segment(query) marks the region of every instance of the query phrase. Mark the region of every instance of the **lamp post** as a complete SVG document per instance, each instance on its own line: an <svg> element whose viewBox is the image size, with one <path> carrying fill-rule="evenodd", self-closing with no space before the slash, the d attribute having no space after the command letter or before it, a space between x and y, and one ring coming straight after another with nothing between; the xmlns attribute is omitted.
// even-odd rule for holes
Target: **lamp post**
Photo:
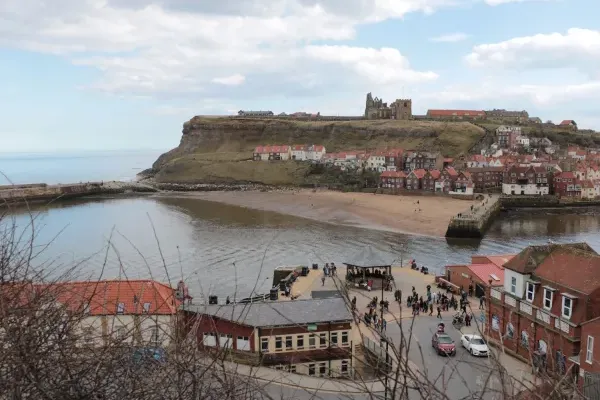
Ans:
<svg viewBox="0 0 600 400"><path fill-rule="evenodd" d="M385 342L386 346L385 347L385 371L384 392L384 400L387 400L388 392L388 376L390 372L389 370L388 372L389 362L389 354L388 352L389 344L388 340L382 337L381 338L381 342Z"/></svg>

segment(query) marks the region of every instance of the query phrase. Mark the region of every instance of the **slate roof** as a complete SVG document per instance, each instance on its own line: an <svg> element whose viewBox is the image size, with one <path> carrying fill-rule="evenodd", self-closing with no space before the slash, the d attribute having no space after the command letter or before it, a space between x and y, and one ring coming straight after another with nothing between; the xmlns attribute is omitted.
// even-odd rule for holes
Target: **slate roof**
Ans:
<svg viewBox="0 0 600 400"><path fill-rule="evenodd" d="M367 246L356 253L342 264L358 267L379 267L390 266L394 260L391 257L384 253L377 250L370 246Z"/></svg>
<svg viewBox="0 0 600 400"><path fill-rule="evenodd" d="M505 268L524 274L531 274L545 259L548 256L555 251L561 249L570 249L577 250L595 255L599 255L586 243L582 242L582 243L558 244L553 244L529 246L519 253L504 265Z"/></svg>
<svg viewBox="0 0 600 400"><path fill-rule="evenodd" d="M266 327L313 324L329 322L352 321L352 316L343 298L328 298L326 299L312 299L288 301L261 302L249 304L207 305L185 305L184 310L200 314L207 315L253 327Z"/></svg>
<svg viewBox="0 0 600 400"><path fill-rule="evenodd" d="M535 270L535 276L540 278L579 292L585 294L589 295L600 287L600 255L594 252L584 251L581 249L570 247L555 248L550 255L543 260Z"/></svg>

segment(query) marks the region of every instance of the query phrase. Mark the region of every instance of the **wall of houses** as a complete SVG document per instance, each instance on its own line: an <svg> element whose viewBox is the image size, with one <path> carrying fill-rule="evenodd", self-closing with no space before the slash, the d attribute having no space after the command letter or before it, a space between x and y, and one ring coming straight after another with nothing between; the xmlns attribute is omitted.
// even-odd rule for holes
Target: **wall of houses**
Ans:
<svg viewBox="0 0 600 400"><path fill-rule="evenodd" d="M511 184L504 183L502 186L502 193L505 195L549 195L549 186L539 186L536 184L527 184L523 185L515 184Z"/></svg>
<svg viewBox="0 0 600 400"><path fill-rule="evenodd" d="M135 345L149 345L161 347L166 347L171 343L175 336L175 327L176 317L173 315L113 315L95 316L91 315L82 319L79 327L82 338L82 344L96 346L100 346L111 340L117 340L124 343Z"/></svg>

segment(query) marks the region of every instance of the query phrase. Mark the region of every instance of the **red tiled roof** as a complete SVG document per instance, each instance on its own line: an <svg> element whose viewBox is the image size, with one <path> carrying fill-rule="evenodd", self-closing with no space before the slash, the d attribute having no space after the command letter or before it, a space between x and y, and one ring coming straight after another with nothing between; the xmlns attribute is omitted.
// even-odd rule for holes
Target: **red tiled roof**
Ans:
<svg viewBox="0 0 600 400"><path fill-rule="evenodd" d="M476 255L472 256L472 264L484 264L491 263L503 268L503 265L515 257L515 254L508 254L504 255Z"/></svg>
<svg viewBox="0 0 600 400"><path fill-rule="evenodd" d="M451 163L455 160L452 158L445 158L444 157L443 162L447 163Z"/></svg>
<svg viewBox="0 0 600 400"><path fill-rule="evenodd" d="M271 153L284 153L289 151L290 147L291 146L283 145L276 145L272 146L260 146L256 147L255 152L256 153L260 154Z"/></svg>
<svg viewBox="0 0 600 400"><path fill-rule="evenodd" d="M568 244L553 244L529 246L524 249L504 265L505 268L513 270L522 274L529 274L535 271L538 266L548 258L554 259L553 255L557 251L566 249L584 253L592 256L596 256L600 257L587 243L570 243ZM571 263L564 266L570 268L578 263ZM578 272L577 274L573 274L577 280Z"/></svg>
<svg viewBox="0 0 600 400"><path fill-rule="evenodd" d="M431 109L427 111L427 115L440 116L486 116L485 111L479 110L455 110Z"/></svg>
<svg viewBox="0 0 600 400"><path fill-rule="evenodd" d="M306 149L306 146L304 145L294 145L293 147L292 145L292 150L295 151L302 151Z"/></svg>
<svg viewBox="0 0 600 400"><path fill-rule="evenodd" d="M574 173L570 171L564 171L566 172L562 172L556 175L555 174L555 178L566 179L576 179L576 177Z"/></svg>
<svg viewBox="0 0 600 400"><path fill-rule="evenodd" d="M106 281L90 281L55 283L48 285L36 285L37 289L42 290L55 297L57 301L67 306L73 310L79 310L89 303L89 314L94 315L113 315L117 313L117 305L123 302L124 308L123 314L144 314L144 303L150 303L148 314L157 314L168 315L175 314L180 303L175 297L175 290L164 284L151 280L108 280Z"/></svg>
<svg viewBox="0 0 600 400"><path fill-rule="evenodd" d="M590 294L595 290L600 288L600 255L594 252L589 252L571 248L559 248L554 251L541 262L535 270L535 275L546 280L559 284L573 290L586 294ZM576 267L576 271L574 274L574 267Z"/></svg>
<svg viewBox="0 0 600 400"><path fill-rule="evenodd" d="M435 169L434 170L430 170L429 173L433 179L439 179L440 175L441 174L439 170Z"/></svg>
<svg viewBox="0 0 600 400"><path fill-rule="evenodd" d="M420 179L424 177L427 171L423 169L416 169L410 172L413 173Z"/></svg>
<svg viewBox="0 0 600 400"><path fill-rule="evenodd" d="M558 125L569 125L575 122L572 120L564 120Z"/></svg>
<svg viewBox="0 0 600 400"><path fill-rule="evenodd" d="M479 278L482 282L488 283L491 278L492 280L492 286L504 286L504 268L498 267L496 264L490 263L486 264L472 264L467 266L470 271ZM492 277L493 274L497 279L497 280Z"/></svg>
<svg viewBox="0 0 600 400"><path fill-rule="evenodd" d="M577 150L576 153L577 156L583 156L587 155L587 151L583 150Z"/></svg>
<svg viewBox="0 0 600 400"><path fill-rule="evenodd" d="M582 188L593 189L594 187L594 185L592 181L590 180L585 180L581 181Z"/></svg>
<svg viewBox="0 0 600 400"><path fill-rule="evenodd" d="M448 173L449 175L453 177L458 175L458 172L452 167L446 167L445 169Z"/></svg>

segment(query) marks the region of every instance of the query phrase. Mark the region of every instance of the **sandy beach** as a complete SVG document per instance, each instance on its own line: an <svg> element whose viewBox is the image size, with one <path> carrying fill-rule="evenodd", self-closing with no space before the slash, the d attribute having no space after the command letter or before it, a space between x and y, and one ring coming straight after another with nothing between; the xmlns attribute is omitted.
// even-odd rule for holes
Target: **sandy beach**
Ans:
<svg viewBox="0 0 600 400"><path fill-rule="evenodd" d="M297 191L282 191L268 192L252 191L198 192L181 194L182 196L217 202L259 210L276 212L333 224L350 225L397 232L433 236L444 236L451 217L469 208L472 202L445 197L431 196L406 196L359 193L346 193L323 190L314 192L310 190L301 190Z"/></svg>

